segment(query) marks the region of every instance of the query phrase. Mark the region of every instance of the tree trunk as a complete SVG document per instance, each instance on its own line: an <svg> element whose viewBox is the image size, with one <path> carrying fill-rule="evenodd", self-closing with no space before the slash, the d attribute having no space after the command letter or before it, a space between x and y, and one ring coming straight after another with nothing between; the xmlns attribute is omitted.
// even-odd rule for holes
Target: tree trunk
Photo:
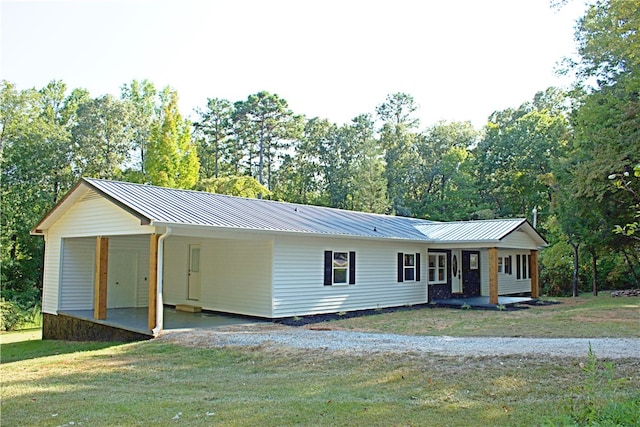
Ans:
<svg viewBox="0 0 640 427"><path fill-rule="evenodd" d="M623 247L622 252L625 258L631 276L633 277L634 281L634 285L637 285L640 281L639 277L636 273L634 266L631 259L630 260L629 255L625 249Z"/></svg>
<svg viewBox="0 0 640 427"><path fill-rule="evenodd" d="M578 297L579 293L578 288L578 283L579 261L579 243L575 244L570 241L570 245L573 247L574 257L573 280L572 288L573 290L573 297Z"/></svg>
<svg viewBox="0 0 640 427"><path fill-rule="evenodd" d="M597 276L598 272L597 265L597 255L595 249L590 250L592 257L592 276L593 274L592 283L592 287L593 295L596 296L598 295L598 291Z"/></svg>

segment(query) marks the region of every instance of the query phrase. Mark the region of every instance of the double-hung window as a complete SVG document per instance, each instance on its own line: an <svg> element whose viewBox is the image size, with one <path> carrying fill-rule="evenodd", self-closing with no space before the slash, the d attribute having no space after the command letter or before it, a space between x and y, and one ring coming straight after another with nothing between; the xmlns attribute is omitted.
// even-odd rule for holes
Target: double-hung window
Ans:
<svg viewBox="0 0 640 427"><path fill-rule="evenodd" d="M516 265L517 279L528 279L531 277L530 270L530 255L523 254L523 255L518 254L516 257Z"/></svg>
<svg viewBox="0 0 640 427"><path fill-rule="evenodd" d="M339 251L325 251L324 256L324 286L339 285L348 285L355 284L355 252Z"/></svg>
<svg viewBox="0 0 640 427"><path fill-rule="evenodd" d="M443 284L447 283L447 253L430 253L428 257L428 273L429 283L436 284Z"/></svg>
<svg viewBox="0 0 640 427"><path fill-rule="evenodd" d="M414 281L420 281L420 253L403 253L399 252L397 255L397 282Z"/></svg>

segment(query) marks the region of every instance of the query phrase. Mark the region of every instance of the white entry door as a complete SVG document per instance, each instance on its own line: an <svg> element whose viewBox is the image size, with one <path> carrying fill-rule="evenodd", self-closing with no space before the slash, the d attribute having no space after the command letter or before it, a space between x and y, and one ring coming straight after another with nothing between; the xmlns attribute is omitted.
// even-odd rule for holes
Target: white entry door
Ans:
<svg viewBox="0 0 640 427"><path fill-rule="evenodd" d="M108 265L107 292L107 308L113 308L136 307L136 302L138 271L138 253L135 251L118 251L120 252L109 253Z"/></svg>
<svg viewBox="0 0 640 427"><path fill-rule="evenodd" d="M462 270L462 265L461 250L453 250L451 256L451 266L452 288L452 293L463 293Z"/></svg>
<svg viewBox="0 0 640 427"><path fill-rule="evenodd" d="M189 261L188 284L188 300L199 300L201 292L201 283L200 260L200 255L201 249L199 244L191 244L189 247Z"/></svg>

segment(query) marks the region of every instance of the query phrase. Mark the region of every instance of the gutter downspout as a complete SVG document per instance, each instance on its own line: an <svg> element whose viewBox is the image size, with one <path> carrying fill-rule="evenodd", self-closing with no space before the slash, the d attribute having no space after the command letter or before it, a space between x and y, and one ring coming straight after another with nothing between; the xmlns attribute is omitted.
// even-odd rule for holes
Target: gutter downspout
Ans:
<svg viewBox="0 0 640 427"><path fill-rule="evenodd" d="M163 266L164 250L164 240L171 234L172 230L169 226L164 233L158 238L158 250L157 283L156 326L152 331L154 336L157 336L163 328L163 274L164 264Z"/></svg>

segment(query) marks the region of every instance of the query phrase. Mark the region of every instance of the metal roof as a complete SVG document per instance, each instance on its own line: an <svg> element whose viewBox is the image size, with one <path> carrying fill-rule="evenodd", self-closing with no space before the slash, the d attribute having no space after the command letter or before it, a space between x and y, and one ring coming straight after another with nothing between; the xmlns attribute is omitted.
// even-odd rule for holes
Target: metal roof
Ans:
<svg viewBox="0 0 640 427"><path fill-rule="evenodd" d="M414 224L426 221L407 218L343 210L332 208L246 198L203 192L166 188L122 182L85 178L84 180L91 188L120 205L152 225L187 225L241 229L351 236L362 237L420 240L427 240L427 237L415 228Z"/></svg>
<svg viewBox="0 0 640 427"><path fill-rule="evenodd" d="M154 226L193 226L280 232L305 233L327 235L449 243L497 242L516 229L524 227L534 241L544 245L545 241L525 219L515 219L461 222L435 222L412 218L350 211L324 207L246 198L196 191L167 188L131 183L88 178L83 178L40 222L32 232L38 235L58 219L67 206L73 204L91 189L140 219L142 223Z"/></svg>
<svg viewBox="0 0 640 427"><path fill-rule="evenodd" d="M527 221L520 218L514 219L487 220L475 221L452 222L421 224L416 227L431 240L435 242L456 242L479 241L495 242L499 241L515 230Z"/></svg>

